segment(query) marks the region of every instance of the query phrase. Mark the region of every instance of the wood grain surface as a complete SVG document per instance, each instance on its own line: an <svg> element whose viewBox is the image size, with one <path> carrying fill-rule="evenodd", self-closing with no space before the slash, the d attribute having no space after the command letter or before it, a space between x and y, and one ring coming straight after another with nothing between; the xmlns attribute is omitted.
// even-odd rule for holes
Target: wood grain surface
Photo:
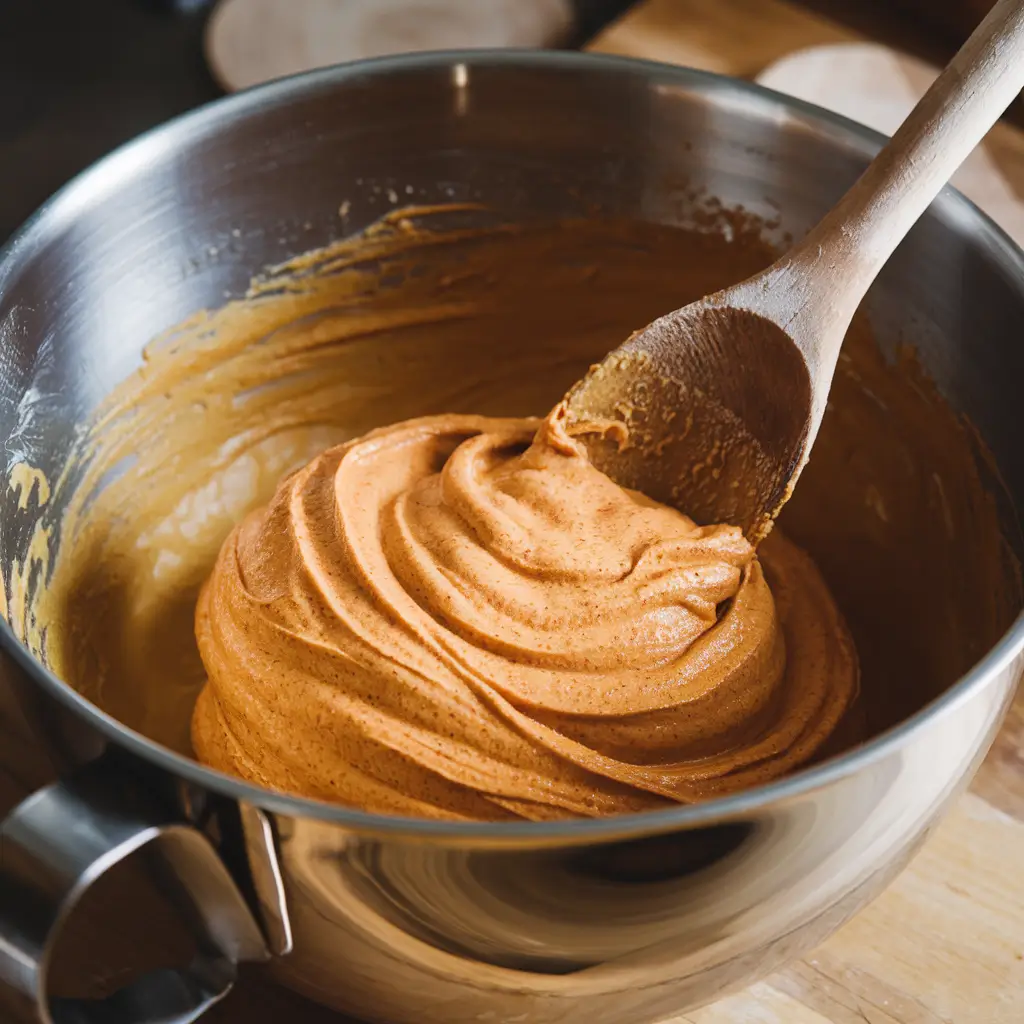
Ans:
<svg viewBox="0 0 1024 1024"><path fill-rule="evenodd" d="M751 988L678 1019L679 1024L1020 1024L1024 1021L1024 690L1020 692L993 750L970 789L891 888L815 952ZM837 22L778 0L646 0L596 40L592 49L689 64L752 78L774 60L803 47L863 38ZM140 964L169 959L179 941L155 905L142 934L128 934L118 919L116 905L146 906L144 887L128 868L94 893L61 954L58 975L76 988L84 981L109 982ZM207 1018L213 1024L275 1024L286 1019L311 1024L344 1024L345 1019L273 986L256 971L248 971L230 997ZM0 705L0 815L48 774L48 768L9 706ZM1024 188L1024 142L1014 134L1007 144L1003 170ZM0 1004L0 1022L10 1020Z"/></svg>

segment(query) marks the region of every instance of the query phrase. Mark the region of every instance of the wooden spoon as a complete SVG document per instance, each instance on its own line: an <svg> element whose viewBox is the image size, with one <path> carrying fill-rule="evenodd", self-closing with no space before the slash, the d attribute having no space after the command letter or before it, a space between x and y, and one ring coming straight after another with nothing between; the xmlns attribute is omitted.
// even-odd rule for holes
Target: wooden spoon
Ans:
<svg viewBox="0 0 1024 1024"><path fill-rule="evenodd" d="M861 177L806 238L766 270L737 285L661 317L619 346L570 390L556 412L570 434L586 445L594 463L620 483L681 509L700 523L736 523L754 543L763 538L795 485L819 429L841 345L856 308L887 259L944 184L1024 86L1024 0L1000 0Z"/></svg>

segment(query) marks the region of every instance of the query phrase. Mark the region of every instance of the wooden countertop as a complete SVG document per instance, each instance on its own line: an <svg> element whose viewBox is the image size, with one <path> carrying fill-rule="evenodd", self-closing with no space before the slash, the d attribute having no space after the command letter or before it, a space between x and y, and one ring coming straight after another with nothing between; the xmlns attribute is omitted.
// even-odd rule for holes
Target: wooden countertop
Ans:
<svg viewBox="0 0 1024 1024"><path fill-rule="evenodd" d="M887 892L812 954L743 992L677 1019L676 1024L1022 1024L1024 1020L1024 694L1021 690L993 750L973 784L906 871ZM858 32L831 18L779 0L645 0L595 40L590 49L686 64L751 78L771 62L802 47L864 38L862 18ZM167 941L157 925L139 941L127 943L110 924L110 901L128 899L134 885L129 873L108 891L99 892L77 927L63 966L69 976L91 977L108 971L104 950L115 947L125 968ZM273 1024L288 1018L308 1024L343 1024L344 1019L268 983L256 972L247 972L230 997L207 1018L212 1024ZM0 815L34 785L45 770L35 749L14 726L11 709L0 707ZM883 16L867 31L887 42L902 42ZM1024 151L1020 138L1006 143L1012 157ZM1017 178L1024 192L1024 169Z"/></svg>

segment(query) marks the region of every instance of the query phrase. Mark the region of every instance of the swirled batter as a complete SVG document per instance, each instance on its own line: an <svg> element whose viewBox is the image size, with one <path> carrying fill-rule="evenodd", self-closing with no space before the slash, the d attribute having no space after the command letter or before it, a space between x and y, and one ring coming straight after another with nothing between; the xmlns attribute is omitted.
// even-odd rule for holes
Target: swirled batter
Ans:
<svg viewBox="0 0 1024 1024"><path fill-rule="evenodd" d="M558 421L438 416L401 423L329 450L284 482L269 505L251 515L228 539L197 605L197 638L209 681L197 703L192 736L201 760L264 785L382 812L477 818L611 814L712 797L778 776L809 758L829 736L855 695L858 668L852 642L825 585L808 557L778 536L765 546L764 567L737 526L698 526L681 513L620 487L593 466Z"/></svg>

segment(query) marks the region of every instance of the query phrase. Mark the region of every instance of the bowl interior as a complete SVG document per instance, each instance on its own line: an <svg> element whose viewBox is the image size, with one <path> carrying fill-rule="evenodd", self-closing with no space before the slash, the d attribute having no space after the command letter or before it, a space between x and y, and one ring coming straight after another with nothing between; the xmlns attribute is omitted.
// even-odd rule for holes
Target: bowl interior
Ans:
<svg viewBox="0 0 1024 1024"><path fill-rule="evenodd" d="M869 135L749 87L679 70L577 57L523 56L412 59L341 69L232 98L148 136L100 164L55 199L9 249L0 268L0 413L10 485L0 496L0 554L14 629L29 637L28 610L53 564L62 514L85 469L61 476L85 424L113 389L141 365L143 345L196 312L245 297L254 274L310 249L332 245L403 205L470 204L444 214L446 230L481 229L463 245L419 254L428 282L470 256L513 285L437 349L428 333L380 332L373 344L399 357L379 361L359 383L366 400L328 420L324 437L345 436L403 416L442 410L539 414L593 360L652 317L760 268L787 238L804 233L855 178L875 146ZM852 626L863 664L869 732L899 722L953 683L1004 633L1020 607L1009 549L1019 549L1015 505L1024 500L1024 459L1015 443L1020 420L1014 385L1024 365L1012 328L1024 313L1024 273L1016 251L961 199L949 194L934 205L882 274L851 337L816 452L782 525L815 556ZM198 662L188 642L198 571L182 574L164 611L118 620L133 591L109 587L108 561L137 549L140 526L126 518L65 591L90 596L57 617L78 638L68 647L35 635L36 650L63 677L127 724L176 749L187 750L187 712ZM184 639L180 662L157 667L135 631L163 631L171 621ZM313 385L333 394L353 381L328 345ZM328 286L303 317L337 317L341 303ZM381 288L359 308L398 309L408 293ZM97 658L117 664L120 682L97 690ZM445 389L421 387L423 366L445 366ZM444 302L469 298L477 287L471 280L446 291ZM153 695L173 692L182 708L168 716ZM212 551L230 523L227 516L205 538ZM45 496L19 463L39 472L53 495ZM127 630L139 655L122 658ZM538 225L510 236L507 223ZM192 325L188 344L206 343ZM992 453L1001 484L981 449Z"/></svg>

